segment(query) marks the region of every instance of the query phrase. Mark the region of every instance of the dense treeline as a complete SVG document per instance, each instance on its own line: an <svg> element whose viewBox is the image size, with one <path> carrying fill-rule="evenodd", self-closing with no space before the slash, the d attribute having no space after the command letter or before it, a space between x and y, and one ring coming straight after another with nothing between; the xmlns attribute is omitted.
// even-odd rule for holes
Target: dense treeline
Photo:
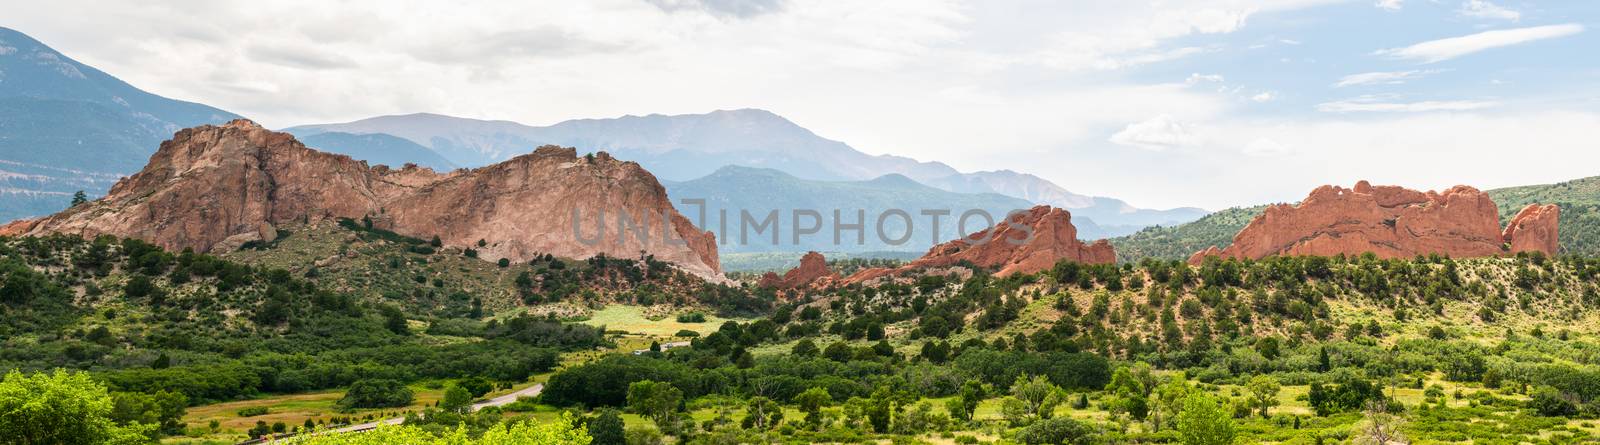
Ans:
<svg viewBox="0 0 1600 445"><path fill-rule="evenodd" d="M1559 326L1581 324L1600 304L1600 259L1526 254L1511 258L1460 260L1439 256L1384 260L1368 255L1352 257L1276 257L1258 261L1210 260L1200 266L1150 259L1122 265L1086 265L1064 261L1045 273L995 278L978 271L966 279L956 275L924 275L870 286L827 290L779 308L770 319L785 340L797 340L791 355L853 361L857 350L897 351L888 339L917 351L886 375L933 368L1001 392L1031 375L1045 378L1055 389L1089 391L1093 398L1072 402L1097 407L1145 427L1132 440L1154 440L1176 432L1173 420L1186 396L1161 393L1168 386L1196 382L1203 393L1234 386L1233 397L1221 397L1237 419L1270 412L1281 384L1310 386L1304 400L1315 417L1272 416L1279 426L1308 422L1335 438L1351 433L1338 423L1406 416L1418 421L1411 429L1450 438L1452 427L1480 438L1517 438L1540 432L1563 431L1545 417L1600 418L1600 347ZM1115 369L1109 383L1079 386L1051 371L1065 363L1087 363L1070 357L1110 358L1096 369ZM1080 426L1038 423L1017 432L1019 439L1034 434L1067 434ZM1516 426L1462 423L1489 412L1519 416ZM1409 406L1387 395L1397 387L1425 391L1425 404ZM1471 394L1444 394L1434 379L1485 389ZM688 398L725 394L705 391L692 379L683 388ZM924 399L951 395L948 387L915 393ZM844 340L821 348L811 340L827 334ZM1490 343L1473 326L1496 326ZM1511 401L1493 394L1525 394L1528 402ZM749 387L736 387L728 393L752 397ZM1472 401L1466 408L1450 404L1465 397ZM848 346L863 339L872 347ZM1283 432L1257 438L1296 436Z"/></svg>
<svg viewBox="0 0 1600 445"><path fill-rule="evenodd" d="M1231 244L1235 235L1254 218L1263 212L1266 206L1258 206L1230 208L1211 213L1195 221L1174 226L1154 226L1145 228L1136 233L1109 240L1116 249L1119 261L1127 263L1138 262L1146 258L1165 259L1184 259L1196 252L1211 246L1223 248Z"/></svg>
<svg viewBox="0 0 1600 445"><path fill-rule="evenodd" d="M258 268L188 251L174 254L135 239L53 237L0 240L0 333L6 346L0 350L0 368L31 370L70 368L92 370L115 390L154 393L164 390L184 395L188 404L234 399L264 392L294 392L346 386L365 377L400 381L478 376L499 381L520 381L556 366L560 350L589 349L604 345L603 329L526 316L486 324L468 321L477 328L456 334L480 340L435 346L418 338L408 325L407 314L391 304L361 300L317 286L314 280L279 269ZM449 319L435 319L431 322L446 326L463 324Z"/></svg>

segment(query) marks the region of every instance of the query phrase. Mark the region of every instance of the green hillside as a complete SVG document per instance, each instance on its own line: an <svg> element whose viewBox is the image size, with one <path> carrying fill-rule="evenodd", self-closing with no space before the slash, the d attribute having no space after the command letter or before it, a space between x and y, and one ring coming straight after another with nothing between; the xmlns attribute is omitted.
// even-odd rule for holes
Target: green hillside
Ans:
<svg viewBox="0 0 1600 445"><path fill-rule="evenodd" d="M1600 361L1595 358L1600 297L1600 260L1535 256L1470 259L1275 258L1262 261L1215 261L1196 268L1173 260L1090 266L1064 262L1041 274L992 277L979 270L914 273L899 280L780 296L743 287L705 284L658 264L622 260L549 258L504 266L474 259L470 250L432 248L431 243L346 222L285 226L278 239L217 256L166 252L140 241L69 237L0 239L0 369L72 369L89 377L64 383L142 409L101 413L118 425L156 425L149 433L182 444L185 436L233 443L253 435L408 415L407 426L442 432L461 425L474 435L505 421L551 422L569 408L587 420L590 434L620 438L624 430L681 443L1168 443L1198 416L1228 428L1238 443L1341 443L1360 437L1371 422L1385 422L1417 443L1581 444L1600 435ZM700 308L762 318L667 337L652 318L677 312L679 324L712 321ZM541 395L476 413L459 408L488 391L530 387L543 384ZM622 302L632 307L594 311L588 324L529 314L559 303L590 311ZM16 373L0 386L46 378ZM612 409L629 409L619 421L602 422ZM0 392L3 404L27 391Z"/></svg>
<svg viewBox="0 0 1600 445"><path fill-rule="evenodd" d="M1528 204L1557 204L1561 209L1559 232L1561 253L1589 256L1600 255L1600 175L1547 185L1535 185L1497 189L1487 191L1500 207L1502 223L1506 222Z"/></svg>
<svg viewBox="0 0 1600 445"><path fill-rule="evenodd" d="M1110 239L1121 262L1137 262L1145 258L1174 259L1185 259L1194 253L1211 246L1225 247L1231 243L1238 232L1265 209L1265 205L1249 207L1236 207L1215 212L1192 222L1170 227L1157 226L1146 228L1134 234Z"/></svg>

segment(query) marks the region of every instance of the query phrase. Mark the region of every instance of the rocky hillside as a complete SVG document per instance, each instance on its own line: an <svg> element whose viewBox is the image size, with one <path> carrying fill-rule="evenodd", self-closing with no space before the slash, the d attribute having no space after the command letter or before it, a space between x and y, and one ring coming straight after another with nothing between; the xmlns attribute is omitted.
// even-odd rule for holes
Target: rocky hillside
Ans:
<svg viewBox="0 0 1600 445"><path fill-rule="evenodd" d="M1406 258L1420 255L1441 254L1457 257L1484 257L1524 251L1539 251L1553 256L1556 250L1556 207L1531 205L1509 226L1502 229L1496 204L1487 194L1469 186L1457 186L1442 192L1422 192L1395 186L1376 186L1362 180L1350 189L1334 186L1319 187L1297 205L1282 204L1271 206L1242 230L1227 248L1211 247L1191 258L1191 263L1207 256L1258 259L1275 255L1354 255L1370 252L1381 258Z"/></svg>
<svg viewBox="0 0 1600 445"><path fill-rule="evenodd" d="M77 234L89 237L104 234L145 239L169 249L228 252L248 243L275 240L276 226L341 218L362 219L374 227L413 237L439 239L441 245L475 248L483 259L522 262L548 254L581 259L601 254L630 259L646 254L707 278L720 274L713 235L700 231L673 210L660 183L637 164L617 160L605 154L578 157L572 148L547 147L486 168L443 174L417 167L395 170L309 149L286 133L272 132L244 119L221 126L204 126L184 130L162 145L144 170L117 183L106 197L42 219L11 224L0 231L11 235ZM596 234L597 227L616 228L622 212L644 228L624 236ZM577 221L583 235L574 230L574 210L582 212Z"/></svg>

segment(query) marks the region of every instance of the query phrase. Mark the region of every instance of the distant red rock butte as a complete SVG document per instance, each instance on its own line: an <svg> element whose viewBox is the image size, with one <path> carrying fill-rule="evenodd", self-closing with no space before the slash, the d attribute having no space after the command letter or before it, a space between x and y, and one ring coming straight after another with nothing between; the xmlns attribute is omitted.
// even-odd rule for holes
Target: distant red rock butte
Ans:
<svg viewBox="0 0 1600 445"><path fill-rule="evenodd" d="M998 269L995 276L1005 276L1017 273L1034 273L1051 268L1059 261L1066 260L1089 264L1109 264L1117 262L1113 247L1103 239L1088 245L1077 239L1077 231L1067 210L1041 205L1019 214L990 228L959 239L934 246L923 256L899 268L871 268L862 270L841 281L841 285L859 283L912 270L948 266L964 261L980 267ZM1021 228L1026 227L1032 231L1031 236ZM982 243L968 241L989 239Z"/></svg>
<svg viewBox="0 0 1600 445"><path fill-rule="evenodd" d="M1485 257L1533 250L1554 256L1557 249L1557 224L1559 209L1553 205L1531 205L1525 208L1503 230L1499 225L1498 207L1486 193L1469 186L1456 186L1442 192L1421 192L1396 186L1374 186L1361 180L1351 189L1328 185L1317 188L1298 205L1280 204L1270 206L1236 235L1233 243L1223 250L1213 246L1192 255L1188 262L1198 265L1206 257L1257 259L1275 255L1357 255L1370 252L1381 258L1407 258L1419 255L1440 254L1455 257Z"/></svg>
<svg viewBox="0 0 1600 445"><path fill-rule="evenodd" d="M804 288L816 284L820 287L839 279L839 275L829 269L825 257L818 252L812 251L807 253L802 257L798 266L788 271L781 276L773 272L768 272L762 276L758 282L758 286L783 290Z"/></svg>
<svg viewBox="0 0 1600 445"><path fill-rule="evenodd" d="M480 168L441 173L409 164L397 170L307 148L287 133L269 131L243 118L220 126L202 126L182 130L160 147L143 170L118 182L104 198L41 219L13 222L0 230L15 236L66 233L91 237L103 234L143 239L173 250L228 251L250 241L274 239L278 225L302 221L371 217L377 227L422 239L438 236L445 245L477 248L481 259L525 261L546 253L571 258L585 258L600 254L621 258L636 258L643 252L703 277L721 279L714 234L701 231L673 209L665 191L655 177L635 163L616 160L604 152L579 158L573 148L546 146L504 162ZM635 222L651 213L649 243L636 236L618 237L617 212L627 211ZM588 245L573 234L573 208L581 208L580 235L590 241L600 226L600 209L606 212L604 239ZM679 243L664 243L668 229Z"/></svg>

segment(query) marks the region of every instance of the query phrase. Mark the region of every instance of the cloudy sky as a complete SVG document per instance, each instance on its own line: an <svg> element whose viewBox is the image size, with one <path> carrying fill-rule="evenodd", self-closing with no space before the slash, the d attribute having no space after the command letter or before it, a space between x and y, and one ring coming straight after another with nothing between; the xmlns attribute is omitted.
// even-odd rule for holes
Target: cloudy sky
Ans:
<svg viewBox="0 0 1600 445"><path fill-rule="evenodd" d="M1202 206L1208 209L1298 199L1319 183L1351 184L1359 178L1426 189L1466 183L1484 188L1552 182L1600 173L1600 2L1583 0L976 1L646 0L457 2L341 1L46 2L5 0L0 24L31 35L68 55L158 94L215 105L277 127L424 111L543 125L574 118L762 107L864 151L942 161L964 170L1011 169L1041 175L1075 192L1123 198L1140 207Z"/></svg>

